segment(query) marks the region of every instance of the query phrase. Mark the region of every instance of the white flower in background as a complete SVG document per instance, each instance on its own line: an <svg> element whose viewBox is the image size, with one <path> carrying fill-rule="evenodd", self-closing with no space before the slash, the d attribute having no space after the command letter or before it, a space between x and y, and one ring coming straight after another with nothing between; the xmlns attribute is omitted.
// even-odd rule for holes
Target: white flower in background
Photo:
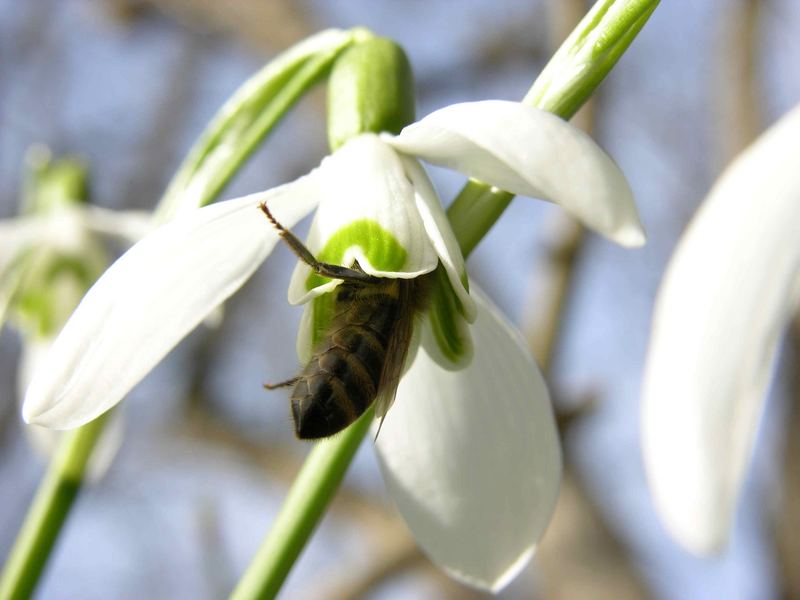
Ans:
<svg viewBox="0 0 800 600"><path fill-rule="evenodd" d="M68 159L52 162L48 149L37 146L30 150L26 159L31 171L29 186L36 189L22 197L30 206L22 207L35 213L0 221L0 327L7 320L22 336L22 348L17 379L20 403L35 370L42 360L59 330L87 290L108 265L108 258L101 243L101 236L121 237L131 243L145 234L149 227L149 219L138 213L116 213L88 205L78 198L69 197L70 191L82 185L85 174L79 163ZM96 478L104 473L119 447L122 435L120 419L115 417L104 432L98 450L92 457L89 476ZM59 438L58 432L36 425L26 425L25 432L34 450L44 458L49 458L55 449Z"/></svg>
<svg viewBox="0 0 800 600"><path fill-rule="evenodd" d="M620 171L587 135L554 116L517 103L490 101L449 106L404 129L398 136L364 134L351 139L307 176L272 190L194 210L150 234L117 261L92 288L67 324L28 391L23 414L28 421L56 428L77 427L113 406L200 321L244 283L277 245L279 234L257 208L264 201L278 221L290 228L316 208L307 246L319 260L350 266L355 259L366 273L382 277L413 278L441 267L436 299L427 314L420 347L402 381L377 445L386 482L414 534L431 558L455 576L477 586L499 590L526 564L553 511L560 474L560 450L547 391L537 368L518 333L481 294L469 295L463 259L435 191L415 156L457 170L517 194L557 201L589 226L625 245L639 245L644 239L629 187ZM339 282L320 279L302 262L292 277L288 296L293 303L307 303L297 344L302 359L311 352L315 310Z"/></svg>
<svg viewBox="0 0 800 600"><path fill-rule="evenodd" d="M800 107L794 109L742 153L718 180L679 243L667 269L657 300L643 390L643 448L648 477L658 510L671 533L689 550L702 554L719 551L726 542L746 467L749 462L781 334L800 305L800 159L797 150L800 133Z"/></svg>

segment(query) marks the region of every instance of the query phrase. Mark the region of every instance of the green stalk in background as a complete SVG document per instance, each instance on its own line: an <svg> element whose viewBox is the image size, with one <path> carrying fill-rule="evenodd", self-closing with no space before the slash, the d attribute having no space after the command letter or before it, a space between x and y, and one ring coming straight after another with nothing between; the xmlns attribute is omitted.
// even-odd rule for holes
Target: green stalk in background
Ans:
<svg viewBox="0 0 800 600"><path fill-rule="evenodd" d="M66 520L79 491L93 450L110 415L110 411L77 429L64 433L57 449L39 486L0 578L0 600L21 600L31 597L63 525Z"/></svg>
<svg viewBox="0 0 800 600"><path fill-rule="evenodd" d="M39 487L0 577L0 597L4 600L28 598L32 594L79 490L93 449L109 413L63 436ZM69 256L44 248L38 248L25 253L13 268L15 272L13 289L7 291L8 311L28 344L53 338L80 298L81 290L85 291L102 271L107 262L101 249L88 244L84 252ZM52 162L46 149L37 146L28 153L23 196L23 209L26 213L45 215L88 201L88 173L82 162L68 158ZM69 277L76 285L57 294L52 284L60 277Z"/></svg>
<svg viewBox="0 0 800 600"><path fill-rule="evenodd" d="M372 411L367 411L359 420L341 434L317 443L307 457L267 537L231 596L232 600L250 600L274 598L335 494L354 455L366 435ZM641 29L658 4L658 0L599 0L557 52L534 83L524 102L568 119L582 106L613 67ZM514 195L471 180L461 191L448 211L448 217L465 257L472 251L511 202ZM359 101L355 107L364 105Z"/></svg>
<svg viewBox="0 0 800 600"><path fill-rule="evenodd" d="M158 223L171 219L178 211L203 206L215 200L223 188L299 98L324 76L341 52L354 43L372 37L367 30L359 28L348 31L329 30L308 38L277 57L248 81L224 104L202 134L170 183L155 212L154 217ZM97 419L64 435L39 488L0 576L0 600L17 600L29 598L33 592L83 481L92 453L108 419L107 413ZM68 197L73 201L86 193L85 171L78 174L60 167L59 180L31 180L26 193L26 204L54 204L54 197ZM87 282L87 290L93 281Z"/></svg>
<svg viewBox="0 0 800 600"><path fill-rule="evenodd" d="M592 94L632 42L658 5L659 0L599 0L560 47L537 78L524 99L523 103L551 112L566 120L570 120ZM463 253L466 258L491 228L513 199L514 195L476 181L470 181L464 187L447 210L448 217L459 241Z"/></svg>

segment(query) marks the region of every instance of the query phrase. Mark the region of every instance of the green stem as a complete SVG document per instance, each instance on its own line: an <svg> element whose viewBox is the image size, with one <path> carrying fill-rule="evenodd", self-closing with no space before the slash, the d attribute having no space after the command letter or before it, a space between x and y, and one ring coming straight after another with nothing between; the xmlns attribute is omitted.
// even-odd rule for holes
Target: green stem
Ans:
<svg viewBox="0 0 800 600"><path fill-rule="evenodd" d="M80 489L85 471L93 450L109 417L109 412L77 429L64 433L57 450L40 485L0 577L0 600L22 600L31 597L63 524Z"/></svg>
<svg viewBox="0 0 800 600"><path fill-rule="evenodd" d="M357 421L339 435L319 442L312 448L285 501L281 512L252 562L253 567L249 569L239 583L231 596L231 600L245 600L257 598L272 598L276 596L285 579L311 535L339 486L353 457L365 436L374 417L374 408L371 408Z"/></svg>
<svg viewBox="0 0 800 600"><path fill-rule="evenodd" d="M362 418L339 436L319 443L312 451L301 469L271 530L232 596L232 600L260 600L274 597L324 513L368 429L368 423ZM568 119L583 105L632 41L658 4L658 0L601 0L591 10L547 66L558 63L558 68L545 69L529 92L526 102ZM452 204L447 214L464 255L468 255L493 225L513 199L513 195L476 181L469 181ZM585 62L586 56L574 51L576 43L578 51L590 45L589 58L602 63L595 68L575 68L569 62L571 56ZM552 77L567 68L573 68L573 76L566 80ZM538 86L546 89L546 93L529 98ZM547 85L540 83L544 77L548 80Z"/></svg>
<svg viewBox="0 0 800 600"><path fill-rule="evenodd" d="M447 215L460 246L462 254L466 258L483 238L513 200L515 195L471 179L462 189L447 211Z"/></svg>
<svg viewBox="0 0 800 600"><path fill-rule="evenodd" d="M658 5L658 0L600 0L591 9L547 64L522 102L569 120L589 98L632 42ZM513 198L512 194L477 181L470 181L460 192L446 212L455 230L465 258L496 222Z"/></svg>

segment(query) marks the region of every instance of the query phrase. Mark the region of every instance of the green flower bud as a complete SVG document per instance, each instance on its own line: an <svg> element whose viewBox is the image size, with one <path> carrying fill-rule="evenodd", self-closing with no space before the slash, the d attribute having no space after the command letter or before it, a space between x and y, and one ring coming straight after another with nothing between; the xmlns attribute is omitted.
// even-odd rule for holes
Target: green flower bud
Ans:
<svg viewBox="0 0 800 600"><path fill-rule="evenodd" d="M74 157L67 157L53 162L50 150L46 146L36 145L28 150L25 160L27 169L25 185L22 201L23 212L45 214L72 205L86 202L89 194L87 170L83 161Z"/></svg>
<svg viewBox="0 0 800 600"><path fill-rule="evenodd" d="M63 238L57 235L22 252L12 263L10 271L0 282L0 313L8 312L9 317L18 330L28 339L44 339L52 337L60 330L87 290L107 267L108 257L99 242L83 229L77 217L70 219L70 207L88 201L88 174L85 164L79 159L68 157L54 161L49 150L43 146L33 146L26 155L25 188L22 199L24 211L41 215L52 215L64 230Z"/></svg>
<svg viewBox="0 0 800 600"><path fill-rule="evenodd" d="M345 51L335 64L330 78L328 92L328 135L331 149L336 150L350 138L366 132L378 133L385 132L396 134L415 119L415 102L412 70L406 54L401 47L391 40L377 37L368 39L354 45Z"/></svg>

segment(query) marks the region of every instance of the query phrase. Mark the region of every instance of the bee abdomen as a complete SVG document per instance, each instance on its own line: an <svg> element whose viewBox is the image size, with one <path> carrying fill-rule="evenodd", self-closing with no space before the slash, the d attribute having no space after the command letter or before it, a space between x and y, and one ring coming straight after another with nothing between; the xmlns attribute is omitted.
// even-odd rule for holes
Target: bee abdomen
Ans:
<svg viewBox="0 0 800 600"><path fill-rule="evenodd" d="M345 325L333 333L303 371L293 391L291 402L298 438L311 439L329 436L339 431L357 419L372 403L376 396L386 353L385 342L366 325Z"/></svg>

